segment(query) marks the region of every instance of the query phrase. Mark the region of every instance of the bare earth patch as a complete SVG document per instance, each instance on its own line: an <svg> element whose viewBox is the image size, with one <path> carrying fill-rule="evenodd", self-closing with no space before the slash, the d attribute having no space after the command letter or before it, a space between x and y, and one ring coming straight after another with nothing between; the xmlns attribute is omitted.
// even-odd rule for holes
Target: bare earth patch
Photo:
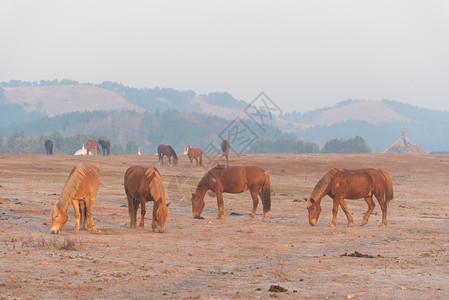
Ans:
<svg viewBox="0 0 449 300"><path fill-rule="evenodd" d="M272 209L267 223L261 222L262 208L260 203L255 221L247 221L252 205L249 194L225 194L226 221L217 220L217 204L215 198L207 194L203 220L192 219L190 195L203 173L203 169L190 169L186 157L180 154L180 167L159 166L171 205L165 233L153 233L150 228L152 203L148 205L145 231L130 229L126 197L123 188L123 174L132 164L157 165L157 156L127 156L89 157L0 154L0 297L5 298L129 298L143 299L184 298L203 299L220 298L265 299L274 298L397 299L444 299L449 291L449 157L428 155L277 155L231 155L230 165L257 165L270 171L272 191ZM354 218L355 226L348 229L345 215L340 208L336 229L330 228L332 204L330 197L323 198L321 215L315 228L308 224L306 205L301 199L308 196L319 179L333 166L351 169L373 167L387 170L393 179L395 198L389 205L387 228L379 228L382 213L377 205L367 225L360 227L361 221L367 207L364 200L347 200L348 207ZM50 235L50 201L57 201L71 168L78 162L92 162L100 168L101 186L92 212L98 234L82 231L75 236L73 208L69 206L69 221L59 235Z"/></svg>

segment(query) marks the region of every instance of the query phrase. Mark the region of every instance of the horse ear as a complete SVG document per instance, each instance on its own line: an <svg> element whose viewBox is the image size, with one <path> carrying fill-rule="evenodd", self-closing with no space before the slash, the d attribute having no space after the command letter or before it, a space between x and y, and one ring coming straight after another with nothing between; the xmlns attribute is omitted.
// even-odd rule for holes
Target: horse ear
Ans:
<svg viewBox="0 0 449 300"><path fill-rule="evenodd" d="M309 201L307 200L309 199L304 197L303 199L305 202Z"/></svg>
<svg viewBox="0 0 449 300"><path fill-rule="evenodd" d="M54 202L50 201L52 207L53 205L54 207Z"/></svg>
<svg viewBox="0 0 449 300"><path fill-rule="evenodd" d="M165 205L168 207L171 203L172 202L169 202Z"/></svg>

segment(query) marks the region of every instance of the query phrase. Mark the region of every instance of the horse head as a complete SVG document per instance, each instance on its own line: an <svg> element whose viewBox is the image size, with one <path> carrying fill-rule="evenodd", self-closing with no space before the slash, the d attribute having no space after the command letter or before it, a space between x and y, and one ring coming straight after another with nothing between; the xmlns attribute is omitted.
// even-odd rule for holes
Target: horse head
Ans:
<svg viewBox="0 0 449 300"><path fill-rule="evenodd" d="M201 217L201 214L205 205L204 198L199 195L199 193L195 192L196 193L192 193L192 199L191 197L192 205L192 209L193 217L196 219L203 219L203 217Z"/></svg>
<svg viewBox="0 0 449 300"><path fill-rule="evenodd" d="M60 232L67 221L68 220L68 216L67 211L64 212L61 207L59 203L53 205L51 213L52 220L51 229L51 233L53 234L57 234Z"/></svg>
<svg viewBox="0 0 449 300"><path fill-rule="evenodd" d="M168 206L169 206L171 202L167 203L167 204L160 202L156 211L156 217L155 215L156 224L156 228L153 228L153 231L156 232L163 233L165 229L164 227L165 223L166 220L169 215L169 213ZM157 203L153 204L156 205L156 204Z"/></svg>
<svg viewBox="0 0 449 300"><path fill-rule="evenodd" d="M312 198L304 198L305 201L307 201L307 206L309 218L309 223L311 226L315 226L319 217L321 212L321 208L320 203L316 201Z"/></svg>
<svg viewBox="0 0 449 300"><path fill-rule="evenodd" d="M187 145L185 149L184 154L188 154L191 147L188 145Z"/></svg>

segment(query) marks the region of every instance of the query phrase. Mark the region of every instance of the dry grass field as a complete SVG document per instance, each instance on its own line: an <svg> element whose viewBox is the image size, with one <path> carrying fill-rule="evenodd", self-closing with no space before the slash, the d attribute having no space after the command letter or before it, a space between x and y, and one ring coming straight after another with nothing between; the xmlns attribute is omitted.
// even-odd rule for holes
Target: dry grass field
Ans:
<svg viewBox="0 0 449 300"><path fill-rule="evenodd" d="M151 202L148 206L144 232L129 228L129 218L123 184L124 171L131 165L157 165L157 156L136 156L89 157L0 154L0 299L51 298L158 299L184 298L201 299L266 299L271 298L294 299L445 299L449 293L449 156L421 155L311 155L257 155L231 156L230 165L257 165L271 172L272 208L267 222L261 222L262 208L260 203L255 221L247 221L252 205L248 192L240 194L224 194L228 220L217 220L217 200L207 194L203 220L192 219L190 196L205 169L190 169L185 156L181 154L179 167L159 166L171 206L164 233L152 233L151 228ZM393 179L395 198L390 204L387 227L379 228L382 213L377 205L367 225L359 226L367 206L363 199L346 201L356 225L348 229L345 215L340 208L336 228L330 228L332 201L328 196L322 200L322 213L315 228L308 224L306 205L302 197L308 197L317 181L333 166L351 169L372 167L387 170ZM92 212L98 233L92 234L85 230L75 236L73 207L69 206L69 220L59 235L50 234L50 202L57 200L71 169L78 162L96 163L100 170L101 186ZM268 291L272 285L284 288L284 292Z"/></svg>

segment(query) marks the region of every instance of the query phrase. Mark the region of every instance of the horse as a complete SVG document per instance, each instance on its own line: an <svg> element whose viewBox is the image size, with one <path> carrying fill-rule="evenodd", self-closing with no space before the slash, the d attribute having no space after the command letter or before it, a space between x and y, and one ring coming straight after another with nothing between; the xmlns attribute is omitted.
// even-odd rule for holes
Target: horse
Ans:
<svg viewBox="0 0 449 300"><path fill-rule="evenodd" d="M94 155L94 151L96 156L101 154L100 149L100 148L97 141L93 140L88 140L86 143L86 147L87 155Z"/></svg>
<svg viewBox="0 0 449 300"><path fill-rule="evenodd" d="M103 155L110 155L110 141L108 140L103 140L99 139L98 142L99 145L101 146Z"/></svg>
<svg viewBox="0 0 449 300"><path fill-rule="evenodd" d="M81 225L84 230L85 228L86 218L88 218L88 230L92 233L96 233L96 229L92 217L92 208L100 185L99 168L92 164L84 164L78 163L71 171L57 203L53 204L51 212L52 221L51 228L51 233L58 234L62 229L68 219L68 214L67 212L70 201L74 208L76 223L74 232L78 234Z"/></svg>
<svg viewBox="0 0 449 300"><path fill-rule="evenodd" d="M173 166L177 166L178 164L178 158L176 153L173 148L169 145L166 145L160 144L157 149L158 151L158 157L159 161L158 162L158 166L159 164L163 165L163 159L164 155L168 157L168 159L169 165ZM171 159L173 156L173 165Z"/></svg>
<svg viewBox="0 0 449 300"><path fill-rule="evenodd" d="M228 140L223 140L221 144L222 153L223 157L227 162L228 160L228 158L230 150L230 141Z"/></svg>
<svg viewBox="0 0 449 300"><path fill-rule="evenodd" d="M316 185L311 195L308 199L304 198L307 202L307 206L309 217L309 225L315 226L321 211L320 203L323 197L327 195L333 198L333 218L330 227L335 227L339 204L347 216L349 228L353 226L353 219L348 209L344 199L357 199L364 198L368 206L368 209L363 218L362 222L362 226L366 224L375 206L372 196L375 196L382 210L382 222L380 227L386 226L387 222L387 206L394 196L393 191L393 186L391 178L387 171L371 169L349 170L338 168L334 168L324 175Z"/></svg>
<svg viewBox="0 0 449 300"><path fill-rule="evenodd" d="M192 148L191 146L187 145L185 149L184 155L185 154L187 154L188 158L189 157L191 168L193 168L193 160L194 158L196 162L196 166L202 166L202 150L199 148ZM199 157L199 162L198 160Z"/></svg>
<svg viewBox="0 0 449 300"><path fill-rule="evenodd" d="M253 204L252 212L248 220L252 220L255 216L256 211L258 204L258 194L262 201L264 215L262 221L266 221L268 217L268 213L271 208L270 179L269 172L262 169L256 166L240 167L234 166L230 167L221 165L218 165L211 169L203 176L191 198L192 204L192 209L193 217L197 219L202 219L201 214L205 205L204 198L207 191L210 190L216 194L218 207L218 219L225 220L226 216L223 199L223 192L230 193L241 193L249 189L252 198Z"/></svg>
<svg viewBox="0 0 449 300"><path fill-rule="evenodd" d="M45 139L44 145L46 150L46 154L48 155L52 155L53 153L53 142L51 140L47 139L46 141Z"/></svg>
<svg viewBox="0 0 449 300"><path fill-rule="evenodd" d="M144 231L144 217L146 212L145 203L149 201L154 201L153 208L152 231L161 233L164 232L165 221L169 214L168 206L171 204L166 202L165 190L161 176L158 170L151 166L147 168L135 165L128 168L125 173L124 180L124 186L127 197L130 220L130 228L135 228L137 220L137 211L139 207L139 201L141 204L141 221L139 227L140 230Z"/></svg>

